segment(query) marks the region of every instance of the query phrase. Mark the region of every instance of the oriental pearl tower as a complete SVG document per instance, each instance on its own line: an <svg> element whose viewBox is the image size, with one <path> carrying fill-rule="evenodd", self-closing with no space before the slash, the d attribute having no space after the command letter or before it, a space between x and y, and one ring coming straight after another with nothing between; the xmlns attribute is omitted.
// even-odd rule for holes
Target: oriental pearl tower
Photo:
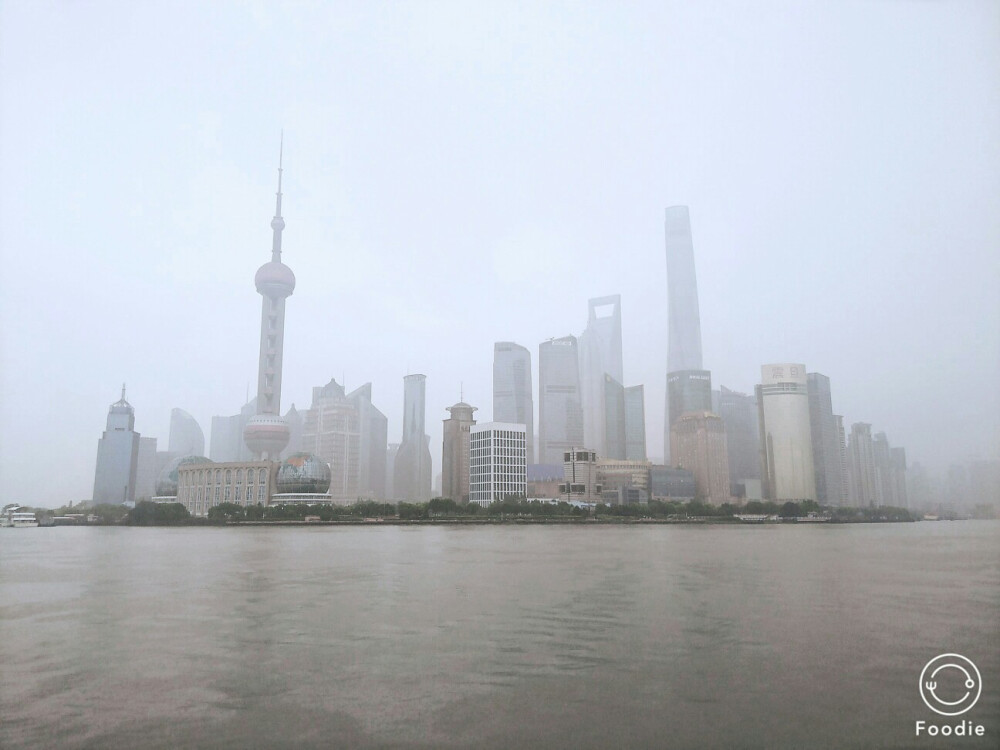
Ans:
<svg viewBox="0 0 1000 750"><path fill-rule="evenodd" d="M281 239L285 223L281 213L282 194L281 189L283 146L283 138L279 154L278 184L275 215L271 222L273 233L271 260L260 267L255 276L256 289L262 297L262 307L257 399L257 414L248 421L244 430L244 441L256 459L278 460L280 452L288 445L290 437L289 425L280 413L283 342L286 298L293 294L296 279L290 268L281 262Z"/></svg>

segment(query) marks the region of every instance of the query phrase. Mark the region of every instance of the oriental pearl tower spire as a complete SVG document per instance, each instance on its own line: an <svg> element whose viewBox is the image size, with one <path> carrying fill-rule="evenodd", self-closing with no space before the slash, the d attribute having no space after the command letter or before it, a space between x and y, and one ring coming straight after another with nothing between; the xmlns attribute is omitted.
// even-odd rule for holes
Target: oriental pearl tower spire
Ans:
<svg viewBox="0 0 1000 750"><path fill-rule="evenodd" d="M262 295L262 306L257 398L257 414L248 421L244 431L244 441L255 457L276 460L290 440L290 429L280 410L285 303L286 298L293 294L296 279L290 268L281 262L281 240L285 223L281 213L282 192L281 188L283 147L283 136L279 155L278 184L275 215L271 222L273 234L271 260L260 267L255 276L256 290Z"/></svg>

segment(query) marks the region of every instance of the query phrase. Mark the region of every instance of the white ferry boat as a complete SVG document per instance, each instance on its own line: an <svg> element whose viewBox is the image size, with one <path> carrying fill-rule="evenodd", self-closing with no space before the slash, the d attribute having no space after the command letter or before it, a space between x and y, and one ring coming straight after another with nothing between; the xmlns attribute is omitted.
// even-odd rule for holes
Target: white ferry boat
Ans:
<svg viewBox="0 0 1000 750"><path fill-rule="evenodd" d="M17 528L38 527L39 523L36 515L32 512L26 512L22 510L20 506L5 509L0 518L0 526L5 527Z"/></svg>

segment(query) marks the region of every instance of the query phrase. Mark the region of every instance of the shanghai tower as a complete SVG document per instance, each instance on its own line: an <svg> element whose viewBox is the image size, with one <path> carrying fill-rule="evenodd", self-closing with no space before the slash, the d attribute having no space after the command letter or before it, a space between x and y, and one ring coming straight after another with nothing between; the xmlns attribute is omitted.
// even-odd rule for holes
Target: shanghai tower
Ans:
<svg viewBox="0 0 1000 750"><path fill-rule="evenodd" d="M671 423L683 413L693 411L711 411L711 389L710 374L703 370L699 307L689 210L685 205L666 208L665 219L665 238L668 296L668 339L667 392L664 431L664 447L665 461L669 466L671 451L669 441Z"/></svg>

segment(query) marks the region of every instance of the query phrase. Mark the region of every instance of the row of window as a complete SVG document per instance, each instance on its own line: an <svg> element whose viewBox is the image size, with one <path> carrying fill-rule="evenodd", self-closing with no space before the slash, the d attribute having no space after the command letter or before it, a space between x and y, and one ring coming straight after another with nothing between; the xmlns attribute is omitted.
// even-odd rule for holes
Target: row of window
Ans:
<svg viewBox="0 0 1000 750"><path fill-rule="evenodd" d="M478 457L498 456L526 458L526 453L524 449L482 449L472 448L470 454L471 456Z"/></svg>
<svg viewBox="0 0 1000 750"><path fill-rule="evenodd" d="M200 487L196 490L192 488L180 493L177 500L184 504L193 515L202 515L208 508L224 502L231 502L243 505L257 503L262 504L266 501L265 486L259 485L256 489L252 486L248 486L244 489L240 487Z"/></svg>
<svg viewBox="0 0 1000 750"><path fill-rule="evenodd" d="M191 486L200 484L213 483L213 471L214 473L214 483L218 484L222 482L223 469L201 469L197 470L179 472L179 486ZM250 468L246 470L247 483L254 484L255 476L260 483L266 483L267 469L263 468L257 469ZM225 484L232 484L234 470L225 468L224 473ZM235 470L236 482L242 485L244 478L244 469L240 468Z"/></svg>
<svg viewBox="0 0 1000 750"><path fill-rule="evenodd" d="M762 395L785 394L792 393L806 395L808 394L807 385L805 384L789 382L779 382L779 383L760 385Z"/></svg>
<svg viewBox="0 0 1000 750"><path fill-rule="evenodd" d="M526 433L503 430L499 431L485 431L472 433L472 437L473 441L477 441L488 442L492 439L494 443L507 443L512 444L519 443L524 444L526 437Z"/></svg>

